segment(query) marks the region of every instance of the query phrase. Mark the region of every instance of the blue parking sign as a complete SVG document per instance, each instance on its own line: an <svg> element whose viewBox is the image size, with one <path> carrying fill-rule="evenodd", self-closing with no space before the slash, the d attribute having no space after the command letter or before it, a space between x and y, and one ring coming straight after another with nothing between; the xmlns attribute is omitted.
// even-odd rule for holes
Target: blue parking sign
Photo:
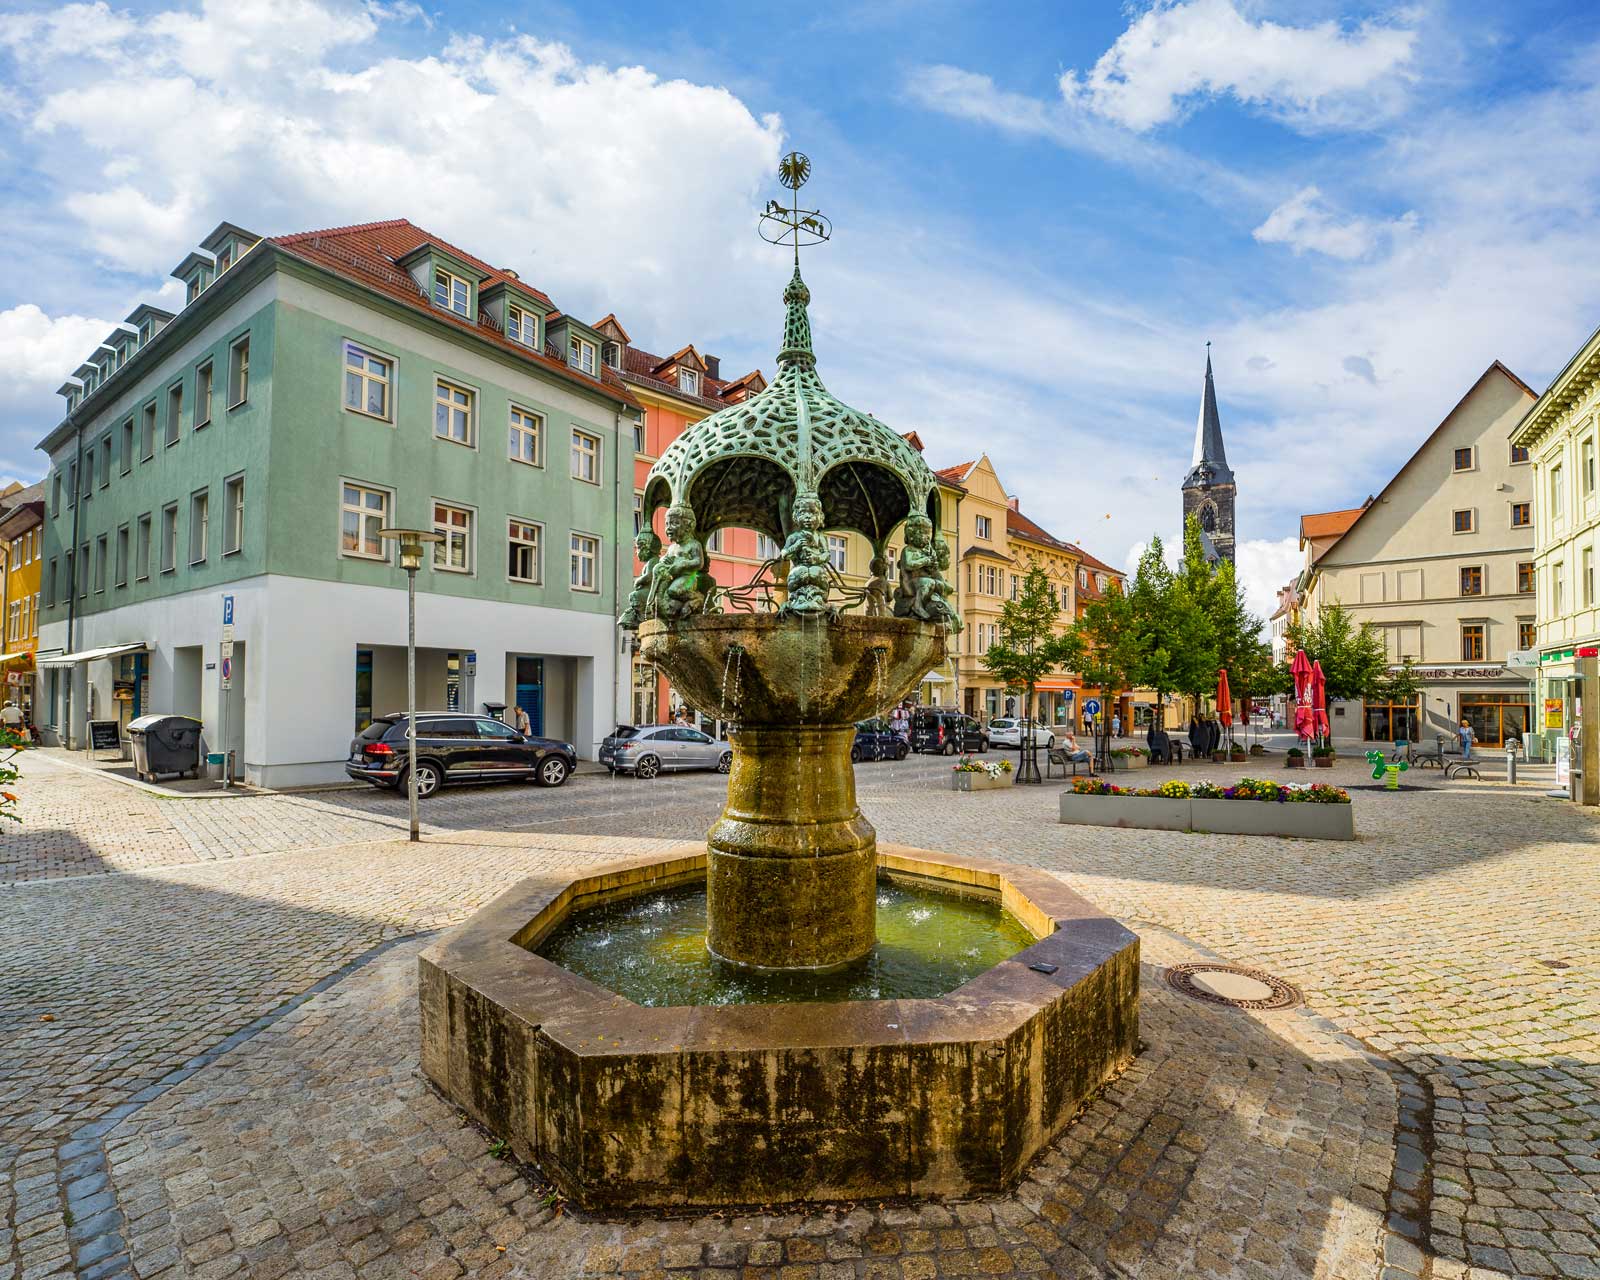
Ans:
<svg viewBox="0 0 1600 1280"><path fill-rule="evenodd" d="M223 596L223 613L222 622L224 626L232 625L234 621L234 596L230 594Z"/></svg>

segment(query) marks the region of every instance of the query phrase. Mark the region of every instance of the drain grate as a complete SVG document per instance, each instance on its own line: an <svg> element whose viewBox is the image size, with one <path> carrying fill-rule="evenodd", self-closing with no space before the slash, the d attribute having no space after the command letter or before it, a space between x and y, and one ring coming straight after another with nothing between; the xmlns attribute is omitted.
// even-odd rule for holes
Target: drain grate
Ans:
<svg viewBox="0 0 1600 1280"><path fill-rule="evenodd" d="M1298 989L1276 977L1256 969L1222 964L1186 963L1167 968L1165 975L1168 985L1183 995L1206 1003L1238 1008L1265 1010L1289 1008L1301 1003L1303 998Z"/></svg>

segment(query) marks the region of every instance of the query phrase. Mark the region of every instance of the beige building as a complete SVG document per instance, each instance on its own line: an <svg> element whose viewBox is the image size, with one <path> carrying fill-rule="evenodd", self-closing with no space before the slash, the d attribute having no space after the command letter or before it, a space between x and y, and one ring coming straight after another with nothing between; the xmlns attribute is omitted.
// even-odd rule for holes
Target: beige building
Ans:
<svg viewBox="0 0 1600 1280"><path fill-rule="evenodd" d="M1499 746L1507 736L1523 737L1532 721L1528 679L1507 668L1517 651L1532 648L1535 622L1533 480L1525 453L1514 451L1509 436L1537 397L1498 360L1487 369L1379 494L1364 507L1310 518L1313 535L1301 534L1308 561L1300 583L1303 615L1310 620L1333 600L1347 606L1357 624L1373 624L1382 630L1390 663L1412 659L1422 686L1420 700L1407 705L1355 701L1330 707L1332 732L1339 739L1424 740L1450 733L1463 717L1473 725L1480 746Z"/></svg>
<svg viewBox="0 0 1600 1280"><path fill-rule="evenodd" d="M1535 575L1537 583L1537 638L1524 648L1537 649L1537 730L1550 742L1572 728L1576 708L1575 657L1579 650L1600 646L1600 601L1597 597L1595 562L1600 534L1600 485L1597 481L1597 436L1600 432L1600 333L1593 333L1514 429L1510 446L1529 461L1535 502Z"/></svg>

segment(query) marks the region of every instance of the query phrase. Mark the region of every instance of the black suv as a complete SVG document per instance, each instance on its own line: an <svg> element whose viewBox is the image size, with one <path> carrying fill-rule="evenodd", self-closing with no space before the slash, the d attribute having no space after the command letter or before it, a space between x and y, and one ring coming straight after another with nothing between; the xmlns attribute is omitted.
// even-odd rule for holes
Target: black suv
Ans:
<svg viewBox="0 0 1600 1280"><path fill-rule="evenodd" d="M420 798L432 795L443 783L530 779L543 786L560 786L576 766L575 745L542 737L525 736L492 717L449 713L417 715L417 791ZM352 740L345 771L352 778L397 790L406 785L407 755L407 717L402 713L377 718Z"/></svg>
<svg viewBox="0 0 1600 1280"><path fill-rule="evenodd" d="M911 749L916 752L950 755L967 752L987 752L990 746L982 726L976 719L950 708L923 708L914 712L911 727Z"/></svg>

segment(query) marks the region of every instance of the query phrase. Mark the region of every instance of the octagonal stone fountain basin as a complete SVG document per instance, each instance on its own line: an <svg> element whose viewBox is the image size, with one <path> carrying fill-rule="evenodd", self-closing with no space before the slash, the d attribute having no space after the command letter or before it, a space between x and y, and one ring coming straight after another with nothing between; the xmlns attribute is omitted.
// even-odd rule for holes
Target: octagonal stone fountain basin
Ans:
<svg viewBox="0 0 1600 1280"><path fill-rule="evenodd" d="M889 845L878 848L878 873L890 881L996 901L1037 940L940 997L830 1002L642 1006L534 953L574 912L704 882L707 848L696 843L664 856L601 867L571 878L524 880L424 952L419 960L423 1070L445 1096L543 1170L569 1198L588 1208L706 1206L995 1192L1012 1185L1095 1091L1133 1060L1138 1034L1138 938L1056 880L1021 867Z"/></svg>

